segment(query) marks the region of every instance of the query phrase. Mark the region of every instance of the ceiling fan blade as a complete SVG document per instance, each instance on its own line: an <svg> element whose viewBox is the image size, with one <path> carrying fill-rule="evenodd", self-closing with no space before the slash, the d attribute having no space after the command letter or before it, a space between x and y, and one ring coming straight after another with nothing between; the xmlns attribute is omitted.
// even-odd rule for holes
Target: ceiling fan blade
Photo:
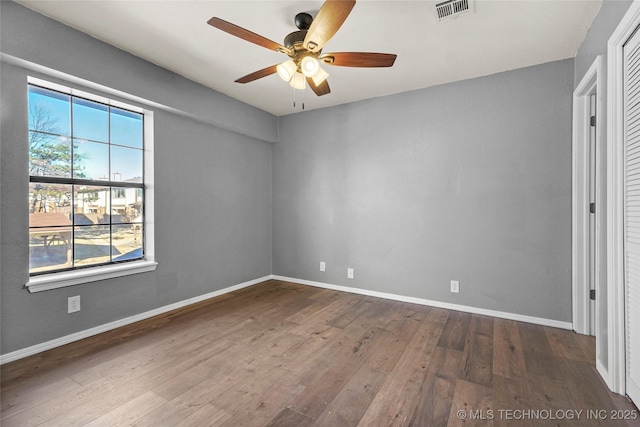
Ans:
<svg viewBox="0 0 640 427"><path fill-rule="evenodd" d="M327 0L320 9L316 17L314 18L303 43L304 48L312 52L319 52L323 47L335 34L344 22L355 5L356 0Z"/></svg>
<svg viewBox="0 0 640 427"><path fill-rule="evenodd" d="M314 81L309 77L308 76L306 80L310 87L317 96L321 96L330 93L330 88L328 83L326 79L318 85L315 85Z"/></svg>
<svg viewBox="0 0 640 427"><path fill-rule="evenodd" d="M338 52L334 53L327 53L319 57L320 60L327 64L336 66L357 67L391 67L394 63L397 55L384 53L358 52Z"/></svg>
<svg viewBox="0 0 640 427"><path fill-rule="evenodd" d="M271 40L245 29L216 17L212 17L207 23L212 26L244 40L248 41L271 50L284 53L288 55L293 53L289 49Z"/></svg>
<svg viewBox="0 0 640 427"><path fill-rule="evenodd" d="M251 82L264 77L268 76L277 72L277 68L278 64L270 66L247 75L235 80L235 82L240 83L246 83Z"/></svg>

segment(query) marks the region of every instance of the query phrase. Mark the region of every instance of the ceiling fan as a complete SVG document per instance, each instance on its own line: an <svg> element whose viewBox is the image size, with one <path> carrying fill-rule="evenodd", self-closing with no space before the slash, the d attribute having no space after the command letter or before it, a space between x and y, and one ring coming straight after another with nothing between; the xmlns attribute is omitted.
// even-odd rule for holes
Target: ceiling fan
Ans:
<svg viewBox="0 0 640 427"><path fill-rule="evenodd" d="M253 72L234 81L238 83L247 83L276 73L296 89L304 89L306 82L316 95L321 96L331 92L327 81L328 73L320 67L320 63L336 66L357 67L391 67L394 63L397 55L384 53L362 52L348 52L322 53L322 49L325 45L335 34L344 22L355 5L356 0L326 0L315 17L303 12L296 15L294 22L298 30L286 36L282 45L250 31L216 17L209 19L208 24L232 35L274 51L285 54L289 57L287 61Z"/></svg>

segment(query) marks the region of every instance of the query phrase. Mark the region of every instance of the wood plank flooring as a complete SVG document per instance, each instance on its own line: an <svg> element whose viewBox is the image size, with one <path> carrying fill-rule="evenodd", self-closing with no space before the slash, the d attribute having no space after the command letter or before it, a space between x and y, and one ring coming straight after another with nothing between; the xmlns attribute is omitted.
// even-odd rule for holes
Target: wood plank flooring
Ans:
<svg viewBox="0 0 640 427"><path fill-rule="evenodd" d="M2 366L0 420L1 426L293 426L421 426L640 426L640 413L627 398L610 393L594 368L594 339L569 331L270 280L263 283Z"/></svg>

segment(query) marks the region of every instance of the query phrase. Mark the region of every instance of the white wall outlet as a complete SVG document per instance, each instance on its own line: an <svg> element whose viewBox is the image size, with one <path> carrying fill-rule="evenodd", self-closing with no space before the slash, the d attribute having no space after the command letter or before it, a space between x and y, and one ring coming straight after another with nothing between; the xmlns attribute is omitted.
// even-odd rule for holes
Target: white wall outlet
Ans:
<svg viewBox="0 0 640 427"><path fill-rule="evenodd" d="M451 280L450 283L450 289L451 293L459 293L459 281L453 280Z"/></svg>
<svg viewBox="0 0 640 427"><path fill-rule="evenodd" d="M321 272L325 272L326 270L326 263L322 261L320 261L320 270Z"/></svg>
<svg viewBox="0 0 640 427"><path fill-rule="evenodd" d="M347 271L347 278L350 279L354 279L354 269L352 268L348 268Z"/></svg>
<svg viewBox="0 0 640 427"><path fill-rule="evenodd" d="M72 313L80 311L81 308L80 303L80 296L74 296L68 298L68 313Z"/></svg>

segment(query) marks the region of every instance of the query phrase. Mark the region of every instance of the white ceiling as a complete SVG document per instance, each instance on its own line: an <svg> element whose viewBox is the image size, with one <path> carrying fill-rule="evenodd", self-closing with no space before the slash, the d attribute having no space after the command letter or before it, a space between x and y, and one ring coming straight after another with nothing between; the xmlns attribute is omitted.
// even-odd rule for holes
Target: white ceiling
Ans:
<svg viewBox="0 0 640 427"><path fill-rule="evenodd" d="M601 5L603 0L475 0L473 14L438 22L434 14L434 4L444 1L359 0L344 24L324 48L324 52L356 51L394 53L399 55L393 67L372 69L323 66L329 74L330 94L318 98L307 88L304 93L305 110L313 109L422 88L552 61L574 57ZM299 110L303 94L297 90L298 108L292 108L293 89L275 74L247 84L233 83L237 78L285 60L285 56L232 36L208 25L206 20L216 16L280 43L287 34L296 30L292 20L297 13L304 11L315 15L324 1L245 1L181 0L121 1L17 0L23 5L97 38L232 97L276 115L285 115Z"/></svg>

